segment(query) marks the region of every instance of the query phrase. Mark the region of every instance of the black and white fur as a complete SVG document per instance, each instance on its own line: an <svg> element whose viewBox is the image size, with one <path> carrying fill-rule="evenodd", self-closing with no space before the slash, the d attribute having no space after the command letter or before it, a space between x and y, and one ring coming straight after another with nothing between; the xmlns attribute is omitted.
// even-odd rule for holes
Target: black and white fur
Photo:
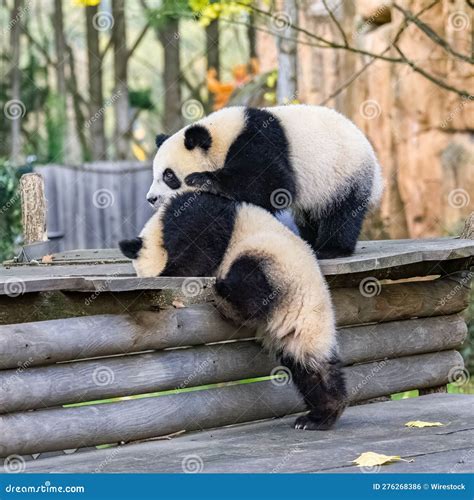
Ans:
<svg viewBox="0 0 474 500"><path fill-rule="evenodd" d="M372 147L366 137L351 121L332 109L306 105L290 105L263 109L239 107L224 108L181 130L171 136L159 135L157 141L158 150L153 163L154 180L147 195L148 201L156 207L168 196L187 190L202 189L240 201L246 201L265 208L273 213L291 205L301 236L312 245L319 259L350 255L354 250L366 212L379 201L383 188L381 171Z"/></svg>
<svg viewBox="0 0 474 500"><path fill-rule="evenodd" d="M302 394L310 412L296 420L295 427L305 429L327 429L332 427L345 408L347 399L344 379L338 360L334 317L330 294L310 246L293 233L263 208L206 193L185 193L167 200L150 219L137 239L120 241L121 251L131 259L139 277L169 276L217 276L216 291L218 298L218 308L224 316L238 323L254 327L264 346L279 357L281 363L291 371L294 382Z"/></svg>

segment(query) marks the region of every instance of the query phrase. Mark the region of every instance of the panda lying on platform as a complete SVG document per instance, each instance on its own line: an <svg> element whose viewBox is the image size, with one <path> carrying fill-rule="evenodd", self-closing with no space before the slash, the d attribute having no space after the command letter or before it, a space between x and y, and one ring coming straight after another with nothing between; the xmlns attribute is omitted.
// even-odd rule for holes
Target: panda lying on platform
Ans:
<svg viewBox="0 0 474 500"><path fill-rule="evenodd" d="M229 107L213 113L194 124L184 128L171 136L159 135L156 141L158 149L153 165L153 182L146 197L155 208L167 197L186 190L201 189L238 201L245 201L265 208L272 213L291 206L301 235L316 251L318 258L328 258L350 255L354 250L367 209L379 202L383 188L381 173L374 151L366 137L351 121L332 109L305 105L290 105L264 109Z"/></svg>
<svg viewBox="0 0 474 500"><path fill-rule="evenodd" d="M216 276L217 306L223 315L236 322L254 327L264 346L279 357L281 363L291 371L294 382L304 398L310 412L296 420L295 427L301 429L327 429L332 427L345 408L347 399L345 383L338 361L333 308L327 287L311 248L263 208L206 193L197 192L178 195L164 202L145 226L138 238L120 241L120 247L124 255L132 259L135 270L140 277L169 276Z"/></svg>

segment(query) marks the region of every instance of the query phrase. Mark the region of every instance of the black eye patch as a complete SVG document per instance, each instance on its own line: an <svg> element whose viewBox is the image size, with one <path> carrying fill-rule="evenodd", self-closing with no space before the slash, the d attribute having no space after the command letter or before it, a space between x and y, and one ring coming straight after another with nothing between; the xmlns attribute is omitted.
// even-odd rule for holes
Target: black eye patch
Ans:
<svg viewBox="0 0 474 500"><path fill-rule="evenodd" d="M172 189L177 189L181 186L181 182L170 168L166 168L163 174L162 178L166 185Z"/></svg>

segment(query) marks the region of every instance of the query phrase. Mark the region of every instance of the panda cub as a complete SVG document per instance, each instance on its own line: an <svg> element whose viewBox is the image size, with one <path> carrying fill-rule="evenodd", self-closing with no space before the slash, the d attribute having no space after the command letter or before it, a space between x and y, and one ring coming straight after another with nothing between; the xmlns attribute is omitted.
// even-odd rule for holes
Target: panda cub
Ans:
<svg viewBox="0 0 474 500"><path fill-rule="evenodd" d="M373 149L366 137L349 119L329 108L305 105L290 105L264 109L231 107L217 111L170 136L158 135L156 142L158 149L153 164L153 181L146 198L155 208L167 197L186 190L201 189L239 201L245 201L265 208L273 213L291 207L301 235L316 251L318 258L329 258L350 255L354 250L367 210L379 202L383 188L381 172Z"/></svg>
<svg viewBox="0 0 474 500"><path fill-rule="evenodd" d="M301 429L327 429L332 427L346 406L347 398L345 384L337 353L335 322L330 294L310 246L294 234L263 208L202 192L182 194L165 201L147 223L138 238L120 241L120 247L124 255L132 259L135 270L140 277L169 276L216 276L217 307L224 316L236 322L254 327L264 346L278 356L282 365L288 368L310 411L296 420L295 427Z"/></svg>

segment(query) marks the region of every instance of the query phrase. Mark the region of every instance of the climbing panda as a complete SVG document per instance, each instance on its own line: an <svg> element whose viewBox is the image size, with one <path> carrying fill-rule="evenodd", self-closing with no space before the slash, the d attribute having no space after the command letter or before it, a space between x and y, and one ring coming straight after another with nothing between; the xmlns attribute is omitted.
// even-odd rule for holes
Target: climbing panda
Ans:
<svg viewBox="0 0 474 500"><path fill-rule="evenodd" d="M253 203L273 213L291 206L301 236L310 243L319 258L331 258L350 255L354 250L366 212L379 201L383 188L381 171L373 149L366 137L351 121L332 109L307 105L290 105L263 109L240 107L225 108L210 115L170 136L158 135L156 139L158 150L153 162L153 181L146 198L155 208L168 196L187 190L199 189L222 195L234 200Z"/></svg>
<svg viewBox="0 0 474 500"><path fill-rule="evenodd" d="M245 324L255 329L264 346L278 357L282 365L289 370L310 411L296 420L295 427L299 429L330 429L345 409L347 398L345 384L337 353L334 315L329 291L310 246L263 208L204 192L181 194L166 200L146 224L138 238L121 241L119 245L124 255L132 259L138 277L171 276L216 276L217 307L225 317L239 324Z"/></svg>

